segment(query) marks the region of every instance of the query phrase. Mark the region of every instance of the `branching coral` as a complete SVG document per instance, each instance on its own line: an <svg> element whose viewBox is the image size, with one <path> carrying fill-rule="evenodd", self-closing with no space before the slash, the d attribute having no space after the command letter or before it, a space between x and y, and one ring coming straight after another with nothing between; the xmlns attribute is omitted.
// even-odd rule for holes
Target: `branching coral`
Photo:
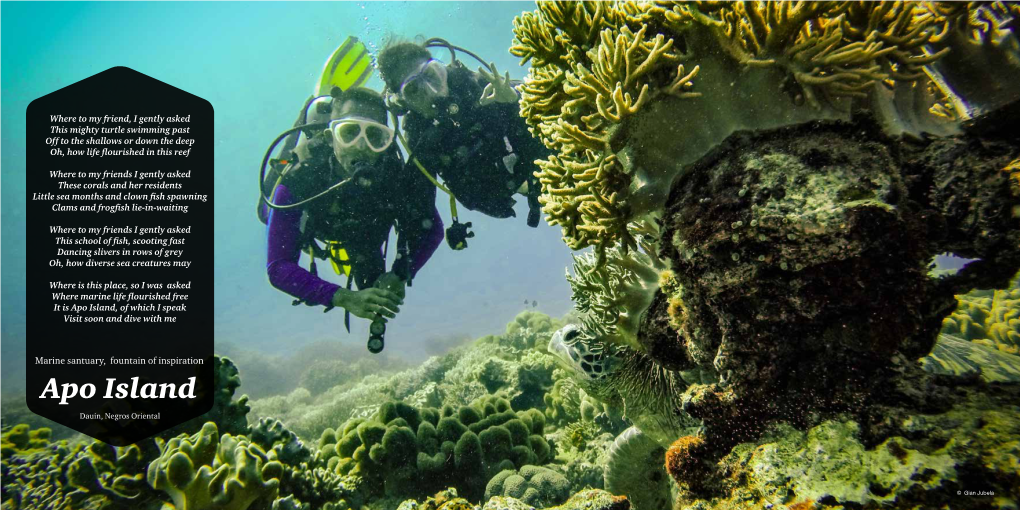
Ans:
<svg viewBox="0 0 1020 510"><path fill-rule="evenodd" d="M946 54L946 48L928 52L927 45L944 26L957 24L958 17L921 13L913 2L762 2L559 2L539 1L537 11L523 14L515 20L515 42L510 52L533 65L522 89L521 113L536 136L557 153L539 163L543 194L541 201L549 223L562 226L565 241L574 250L597 245L601 264L605 250L617 243L629 244L628 224L632 218L661 206L670 183L681 167L736 129L768 127L839 115L848 108L847 98L867 98L878 84L929 82L921 68ZM794 107L803 101L815 113L798 111ZM677 121L685 118L692 120L687 127ZM665 152L656 157L646 153Z"/></svg>

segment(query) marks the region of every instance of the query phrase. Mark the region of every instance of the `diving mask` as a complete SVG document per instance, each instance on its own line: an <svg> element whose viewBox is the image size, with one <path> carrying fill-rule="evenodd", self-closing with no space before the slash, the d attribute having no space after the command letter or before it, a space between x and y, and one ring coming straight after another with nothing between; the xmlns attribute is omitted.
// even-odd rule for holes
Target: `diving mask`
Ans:
<svg viewBox="0 0 1020 510"><path fill-rule="evenodd" d="M447 95L449 91L447 81L447 71L442 62L434 59L429 59L414 73L402 82L399 91L399 95L406 100L423 99L429 97L442 97Z"/></svg>
<svg viewBox="0 0 1020 510"><path fill-rule="evenodd" d="M368 148L373 152L380 153L386 150L393 142L395 135L394 130L387 126L372 120L354 117L347 117L330 121L328 129L333 136L334 144L340 148L346 148L355 145L359 140L364 139Z"/></svg>

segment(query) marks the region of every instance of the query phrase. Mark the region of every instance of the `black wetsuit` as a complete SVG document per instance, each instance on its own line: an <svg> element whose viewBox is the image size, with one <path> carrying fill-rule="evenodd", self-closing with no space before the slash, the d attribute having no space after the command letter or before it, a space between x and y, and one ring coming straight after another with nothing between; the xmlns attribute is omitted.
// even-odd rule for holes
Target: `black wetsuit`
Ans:
<svg viewBox="0 0 1020 510"><path fill-rule="evenodd" d="M394 145L378 162L365 166L350 183L303 208L301 232L321 241L339 241L351 259L352 277L359 289L369 288L385 270L385 261L382 246L387 241L391 227L396 227L398 252L404 255L394 263L393 271L406 278L420 267L414 259L423 256L427 259L442 240L442 223L435 207L436 189L419 171L409 172ZM284 176L282 183L290 192L295 203L322 192L337 182L337 165L328 134L321 134L309 141L310 161L300 162L300 166Z"/></svg>
<svg viewBox="0 0 1020 510"><path fill-rule="evenodd" d="M551 152L531 135L516 103L494 103L483 106L478 103L487 82L482 75L469 70L458 61L447 67L450 96L437 101L439 116L432 120L412 111L404 116L404 126L412 153L430 173L439 175L450 190L465 207L499 219L515 216L513 208L516 201L511 197L525 180L529 183L529 206L538 209L539 182L533 174L537 169L534 161L548 156Z"/></svg>

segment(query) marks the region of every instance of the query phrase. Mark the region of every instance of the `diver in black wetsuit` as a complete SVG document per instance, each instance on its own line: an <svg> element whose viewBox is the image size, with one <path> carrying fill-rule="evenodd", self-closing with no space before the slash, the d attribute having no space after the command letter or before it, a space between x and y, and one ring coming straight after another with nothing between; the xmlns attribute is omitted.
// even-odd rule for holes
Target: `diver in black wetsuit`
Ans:
<svg viewBox="0 0 1020 510"><path fill-rule="evenodd" d="M488 72L481 68L475 73L457 59L447 66L433 58L427 47L412 43L397 43L387 47L378 55L379 71L391 94L391 103L401 110L409 151L430 174L440 176L448 188L465 207L498 218L515 217L513 195L518 192L526 195L529 206L528 225L536 228L540 218L539 194L540 185L535 175L535 160L547 157L551 152L531 135L524 120L519 114L519 96L508 74L501 78L492 63Z"/></svg>
<svg viewBox="0 0 1020 510"><path fill-rule="evenodd" d="M386 319L393 319L404 296L404 287L425 263L443 240L442 222L435 207L436 189L422 173L408 171L393 141L395 132L387 126L387 110L381 95L368 89L354 88L341 93L335 88L329 128L296 146L295 161L288 165L273 187L272 210L268 215L268 249L267 272L272 285L308 304L342 308L356 316L373 320L373 336L379 339L368 347L374 352L382 349L382 334ZM298 265L300 254L305 250L330 259L336 271L348 275L347 290L318 277L314 269L306 270ZM394 226L397 232L397 257L390 271L386 271L383 248ZM357 291L350 290L350 282L356 283ZM327 245L324 251L315 241Z"/></svg>

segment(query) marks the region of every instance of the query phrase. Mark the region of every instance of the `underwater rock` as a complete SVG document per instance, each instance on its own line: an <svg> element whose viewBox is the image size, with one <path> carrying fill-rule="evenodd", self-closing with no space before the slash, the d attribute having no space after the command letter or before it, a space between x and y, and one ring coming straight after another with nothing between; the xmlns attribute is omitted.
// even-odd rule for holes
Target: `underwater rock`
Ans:
<svg viewBox="0 0 1020 510"><path fill-rule="evenodd" d="M732 441L755 437L770 419L794 419L806 409L847 409L889 383L894 356L918 359L931 351L944 316L956 305L953 295L977 285L1004 286L1020 267L1020 221L1009 214L1015 201L1004 168L1020 151L1015 144L965 135L924 141L886 138L865 118L852 123L818 122L803 126L733 135L675 182L666 215L663 254L673 260L673 272L682 292L674 359L689 358L700 370L718 377L718 383L692 385L683 397L683 410L704 422L706 439L732 445ZM936 280L927 276L927 265L934 255L947 252L980 259L957 274ZM980 197L974 202L953 197Z"/></svg>
<svg viewBox="0 0 1020 510"><path fill-rule="evenodd" d="M465 499L459 497L455 488L449 488L435 494L435 496L430 497L420 504L414 500L408 500L401 503L396 510L477 510L477 506L473 505Z"/></svg>

